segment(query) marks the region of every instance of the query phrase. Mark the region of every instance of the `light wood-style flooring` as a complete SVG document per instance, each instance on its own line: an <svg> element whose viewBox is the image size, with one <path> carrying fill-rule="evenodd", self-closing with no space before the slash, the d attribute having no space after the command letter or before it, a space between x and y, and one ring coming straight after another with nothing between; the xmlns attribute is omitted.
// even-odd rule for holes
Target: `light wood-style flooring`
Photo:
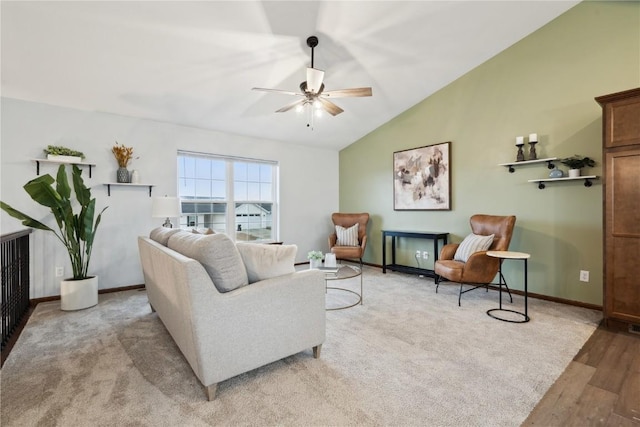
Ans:
<svg viewBox="0 0 640 427"><path fill-rule="evenodd" d="M586 426L631 426L640 427L640 335L610 329L600 326L586 343L563 373L545 395L522 425L527 426Z"/></svg>

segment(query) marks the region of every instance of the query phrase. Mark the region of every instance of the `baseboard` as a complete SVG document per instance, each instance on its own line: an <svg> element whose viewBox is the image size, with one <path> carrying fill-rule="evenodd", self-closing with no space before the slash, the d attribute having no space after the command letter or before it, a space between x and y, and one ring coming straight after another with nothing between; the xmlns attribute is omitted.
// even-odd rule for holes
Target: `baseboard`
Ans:
<svg viewBox="0 0 640 427"><path fill-rule="evenodd" d="M602 311L603 309L602 305L591 304L578 301L570 300L562 298L550 296L545 295L536 293L528 292L528 297L543 300L584 308L595 310ZM524 295L524 291L514 289L510 289L511 293L522 296ZM381 265L364 262L363 264L369 266L382 269ZM489 285L489 289L497 290L500 288L496 285Z"/></svg>
<svg viewBox="0 0 640 427"><path fill-rule="evenodd" d="M134 285L114 288L100 289L98 291L99 294L103 294L108 293L125 291L139 289L144 289L145 285L143 284L137 284L139 285ZM59 294L54 296L45 297L30 299L30 303L33 308L40 303L53 301L60 300Z"/></svg>

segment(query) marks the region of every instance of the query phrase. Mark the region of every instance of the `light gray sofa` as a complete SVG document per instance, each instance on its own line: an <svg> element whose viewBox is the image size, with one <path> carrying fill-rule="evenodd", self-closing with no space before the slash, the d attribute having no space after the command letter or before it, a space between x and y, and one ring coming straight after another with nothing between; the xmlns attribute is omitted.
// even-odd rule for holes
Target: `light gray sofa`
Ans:
<svg viewBox="0 0 640 427"><path fill-rule="evenodd" d="M323 272L315 270L295 271L293 263L297 249L292 245L235 244L221 233L215 237L192 237L189 232L167 229L157 229L151 232L151 238L141 236L137 239L149 302L171 335L198 378L205 387L208 399L214 400L217 384L224 380L311 348L315 357L319 358L321 346L325 339L325 284ZM237 288L219 290L212 277L222 281L241 283ZM188 254L178 253L172 247ZM291 245L295 249L291 258ZM248 283L251 276L253 283Z"/></svg>

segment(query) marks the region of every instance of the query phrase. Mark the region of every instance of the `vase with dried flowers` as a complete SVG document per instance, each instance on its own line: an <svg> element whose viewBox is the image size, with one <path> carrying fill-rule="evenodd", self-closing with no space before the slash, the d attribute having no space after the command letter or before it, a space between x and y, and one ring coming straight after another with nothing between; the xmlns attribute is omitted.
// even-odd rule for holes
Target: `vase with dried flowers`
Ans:
<svg viewBox="0 0 640 427"><path fill-rule="evenodd" d="M117 183L130 183L130 176L127 167L130 162L133 158L133 147L127 147L122 144L119 144L116 140L116 144L112 147L112 151L117 161L119 167L117 171Z"/></svg>

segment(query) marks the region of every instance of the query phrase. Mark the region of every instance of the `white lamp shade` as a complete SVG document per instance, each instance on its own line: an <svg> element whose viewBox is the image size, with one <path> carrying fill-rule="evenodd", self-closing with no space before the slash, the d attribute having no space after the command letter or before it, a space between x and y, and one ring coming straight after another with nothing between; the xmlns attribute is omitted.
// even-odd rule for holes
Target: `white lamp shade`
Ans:
<svg viewBox="0 0 640 427"><path fill-rule="evenodd" d="M180 217L180 210L179 199L176 197L170 197L166 196L164 197L157 197L153 199L152 204L152 217L159 218Z"/></svg>

